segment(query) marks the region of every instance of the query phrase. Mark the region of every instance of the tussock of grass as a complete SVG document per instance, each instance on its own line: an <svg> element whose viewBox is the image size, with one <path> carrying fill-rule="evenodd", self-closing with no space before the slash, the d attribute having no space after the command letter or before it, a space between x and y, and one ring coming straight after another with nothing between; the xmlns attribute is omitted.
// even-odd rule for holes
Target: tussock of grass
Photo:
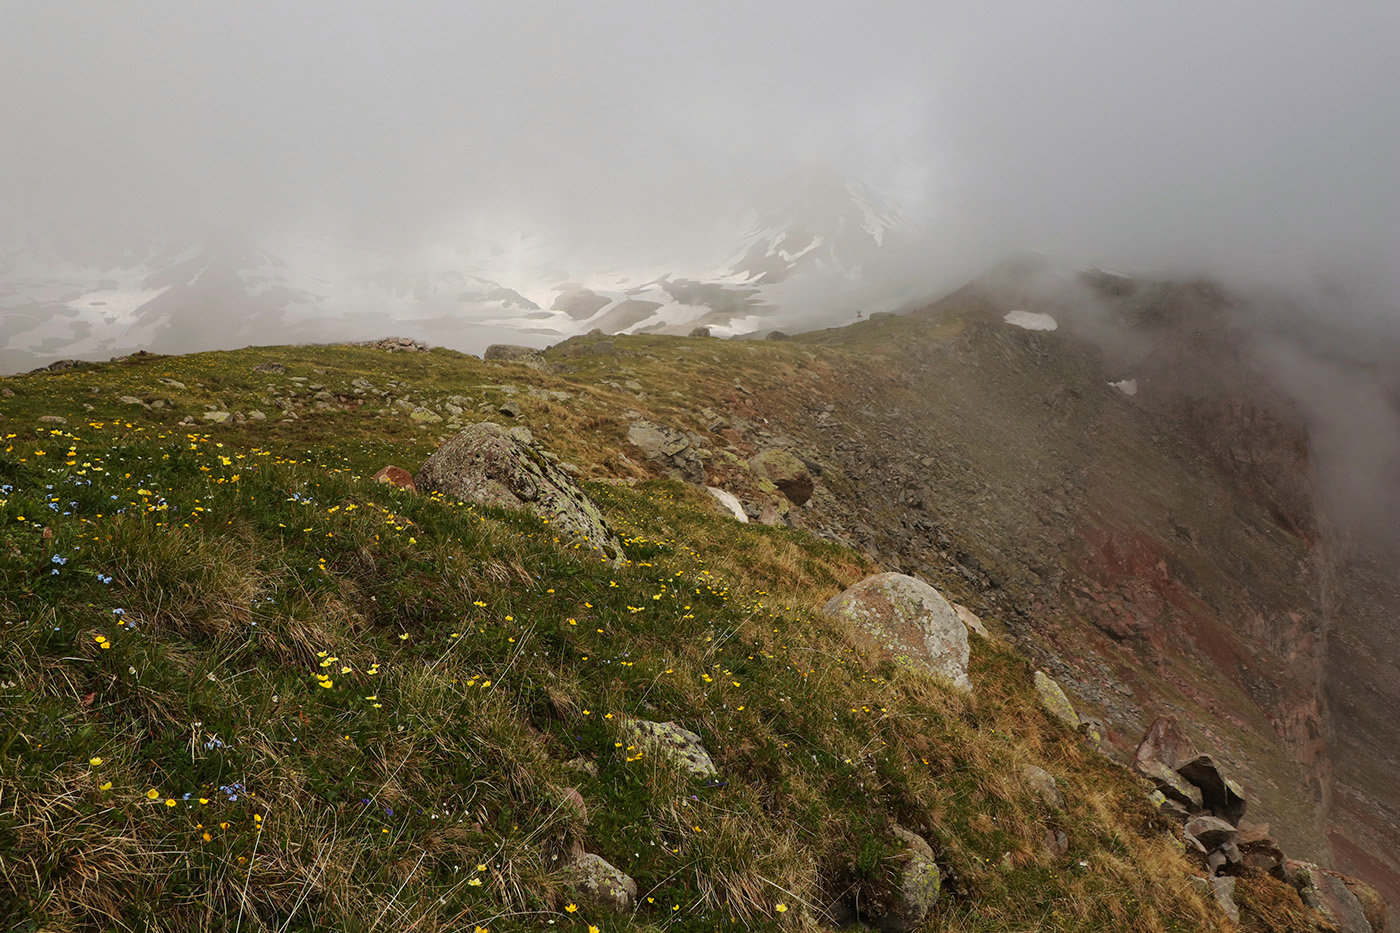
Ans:
<svg viewBox="0 0 1400 933"><path fill-rule="evenodd" d="M0 858L0 925L61 930L287 930L630 929L810 926L889 896L895 877L894 823L928 837L950 879L930 927L947 930L1207 930L1222 922L1186 881L1191 871L1137 783L1047 716L1034 701L1026 663L1000 644L975 645L970 698L910 670L861 655L848 631L813 608L872 569L860 556L792 531L740 525L718 515L703 495L670 483L589 487L626 537L627 566L611 568L531 516L408 494L366 479L385 451L344 425L297 426L296 447L134 421L72 422L64 430L8 434L0 460ZM608 918L581 904L563 869L575 844L601 855L635 877L642 897L634 916ZM628 739L627 717L676 721L702 736L721 777L699 782ZM1064 787L1068 808L1050 811L1019 777L1025 762L1047 768ZM256 355L242 353L222 375L213 355L186 362L231 393ZM320 351L317 363L367 366L366 350ZM1069 835L1070 853L1055 856L1044 843L1052 827ZM431 359L405 366L434 379Z"/></svg>

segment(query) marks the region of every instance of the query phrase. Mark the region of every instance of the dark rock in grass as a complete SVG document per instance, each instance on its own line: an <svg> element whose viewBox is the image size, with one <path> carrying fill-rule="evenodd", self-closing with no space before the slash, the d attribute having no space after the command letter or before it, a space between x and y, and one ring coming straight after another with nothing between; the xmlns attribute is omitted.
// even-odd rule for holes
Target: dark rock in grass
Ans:
<svg viewBox="0 0 1400 933"><path fill-rule="evenodd" d="M967 630L948 601L934 588L915 578L895 573L882 573L863 579L829 601L823 609L827 614L847 620L880 651L892 656L894 660L922 668L962 690L972 689L966 670L970 654Z"/></svg>
<svg viewBox="0 0 1400 933"><path fill-rule="evenodd" d="M508 400L497 408L498 413L511 418L519 418L523 413L519 404L512 400Z"/></svg>
<svg viewBox="0 0 1400 933"><path fill-rule="evenodd" d="M811 498L814 488L811 472L803 461L789 451L779 448L773 448L759 453L749 460L749 466L758 475L772 482L793 504L801 506Z"/></svg>
<svg viewBox="0 0 1400 933"><path fill-rule="evenodd" d="M372 478L375 482L388 483L405 490L416 493L418 490L412 474L405 469L394 465L388 465L377 472Z"/></svg>
<svg viewBox="0 0 1400 933"><path fill-rule="evenodd" d="M637 901L637 883L629 876L598 855L585 852L570 865L568 871L569 879L577 888L582 896L597 906L615 913L627 913Z"/></svg>
<svg viewBox="0 0 1400 933"><path fill-rule="evenodd" d="M693 338L703 338L712 336L708 326L697 326L690 331L689 336Z"/></svg>
<svg viewBox="0 0 1400 933"><path fill-rule="evenodd" d="M1159 761L1149 760L1138 763L1136 767L1137 772L1147 778L1167 799L1183 808L1188 814L1199 812L1202 808L1202 798L1200 790L1182 779L1177 773L1169 769Z"/></svg>
<svg viewBox="0 0 1400 933"><path fill-rule="evenodd" d="M553 462L537 445L516 439L498 425L488 422L470 426L445 442L430 456L413 479L420 492L437 492L452 498L504 508L527 508L549 521L556 530L580 539L609 560L622 561L621 543L598 507L566 472Z"/></svg>

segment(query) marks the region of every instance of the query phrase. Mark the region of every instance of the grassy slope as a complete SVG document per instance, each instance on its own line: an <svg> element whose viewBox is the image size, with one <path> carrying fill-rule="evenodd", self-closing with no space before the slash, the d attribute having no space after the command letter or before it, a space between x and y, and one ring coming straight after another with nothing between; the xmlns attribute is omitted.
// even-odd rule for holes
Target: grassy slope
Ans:
<svg viewBox="0 0 1400 933"><path fill-rule="evenodd" d="M616 569L570 546L534 517L408 495L365 478L386 461L414 467L434 446L429 433L372 406L305 411L297 422L179 428L173 422L207 403L270 410L258 394L299 374L336 392L358 376L429 402L454 393L498 404L502 379L589 392L589 407L524 397L534 427L591 472L631 470L614 459L626 393L442 353L391 356L353 348L289 348L142 360L3 381L18 394L0 402L0 711L0 926L36 929L585 929L805 925L836 895L878 898L889 886L890 823L908 825L931 839L951 879L931 927L949 930L1206 930L1224 923L1187 881L1191 870L1138 784L1047 717L1033 700L1026 663L999 644L974 645L972 698L855 651L848 633L813 608L872 569L856 555L791 531L733 524L693 490L669 483L590 488L627 537L629 565ZM628 919L577 911L559 867L575 841L636 877L643 903ZM722 779L698 784L627 744L625 716L676 721L703 735ZM686 378L719 386L756 350L707 341L718 367L696 364ZM1066 812L1048 811L1017 775L1024 762L1051 770L1069 799ZM1289 917L1259 928L1300 928L1284 894L1258 878L1241 892ZM122 395L173 398L176 408L152 412L115 401ZM1043 839L1051 826L1069 834L1069 855L1052 856ZM288 364L287 378L249 372L268 358ZM568 803L571 786L583 795L587 819ZM779 363L803 351L765 347Z"/></svg>

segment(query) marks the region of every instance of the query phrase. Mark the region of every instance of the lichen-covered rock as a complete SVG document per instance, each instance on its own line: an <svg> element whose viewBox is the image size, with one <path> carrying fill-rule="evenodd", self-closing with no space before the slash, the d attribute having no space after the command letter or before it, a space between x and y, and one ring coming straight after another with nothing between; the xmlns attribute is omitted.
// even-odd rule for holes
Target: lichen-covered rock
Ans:
<svg viewBox="0 0 1400 933"><path fill-rule="evenodd" d="M823 609L828 614L849 621L877 647L897 661L923 668L963 690L972 690L966 670L970 654L967 630L948 601L932 586L904 574L882 573L864 579L831 599Z"/></svg>
<svg viewBox="0 0 1400 933"><path fill-rule="evenodd" d="M774 448L757 453L748 463L754 473L771 482L795 505L801 506L810 499L814 491L813 479L806 465L792 453L782 448Z"/></svg>
<svg viewBox="0 0 1400 933"><path fill-rule="evenodd" d="M897 825L892 829L904 846L900 855L901 863L898 869L898 886L881 916L870 918L882 933L907 933L922 925L938 898L941 886L941 876L932 850L926 840L911 831Z"/></svg>
<svg viewBox="0 0 1400 933"><path fill-rule="evenodd" d="M1034 674L1034 687L1044 708L1052 715L1063 722L1072 729L1077 729L1080 723L1080 719L1072 704L1058 683L1051 677L1042 671L1037 670Z"/></svg>
<svg viewBox="0 0 1400 933"><path fill-rule="evenodd" d="M582 896L599 907L617 913L625 913L631 909L637 899L637 886L635 880L600 856L585 852L568 867L569 880L575 885Z"/></svg>
<svg viewBox="0 0 1400 933"><path fill-rule="evenodd" d="M679 431L644 420L638 420L629 425L627 440L641 451L646 457L659 465L669 474L690 483L703 484L705 479L702 460L686 435Z"/></svg>
<svg viewBox="0 0 1400 933"><path fill-rule="evenodd" d="M674 761L685 770L696 776L704 778L716 777L718 772L703 744L700 736L672 722L659 723L640 719L632 719L624 722L624 727L629 733L634 743L648 753L662 755Z"/></svg>
<svg viewBox="0 0 1400 933"><path fill-rule="evenodd" d="M438 492L447 496L478 503L509 508L526 508L547 519L557 530L583 540L606 558L620 563L622 556L621 543L598 507L568 474L554 463L536 445L519 441L498 425L488 422L469 426L450 439L428 458L413 479L418 489L425 493Z"/></svg>

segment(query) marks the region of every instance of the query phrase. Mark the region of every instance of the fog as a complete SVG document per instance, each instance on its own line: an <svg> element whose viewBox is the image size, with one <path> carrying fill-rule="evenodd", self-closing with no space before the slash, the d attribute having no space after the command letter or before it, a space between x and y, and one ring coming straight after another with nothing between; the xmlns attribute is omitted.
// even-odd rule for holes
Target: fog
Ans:
<svg viewBox="0 0 1400 933"><path fill-rule="evenodd" d="M1015 248L1038 247L1084 264L1301 282L1337 276L1385 295L1400 237L1400 7L1371 0L1324 4L1240 2L746 3L539 2L49 3L6 0L0 11L0 207L6 225L115 239L172 227L261 235L311 225L411 251L459 229L493 226L539 230L605 261L707 261L724 250L735 216L790 178L815 168L856 175L894 199L924 235L919 273L946 283Z"/></svg>

